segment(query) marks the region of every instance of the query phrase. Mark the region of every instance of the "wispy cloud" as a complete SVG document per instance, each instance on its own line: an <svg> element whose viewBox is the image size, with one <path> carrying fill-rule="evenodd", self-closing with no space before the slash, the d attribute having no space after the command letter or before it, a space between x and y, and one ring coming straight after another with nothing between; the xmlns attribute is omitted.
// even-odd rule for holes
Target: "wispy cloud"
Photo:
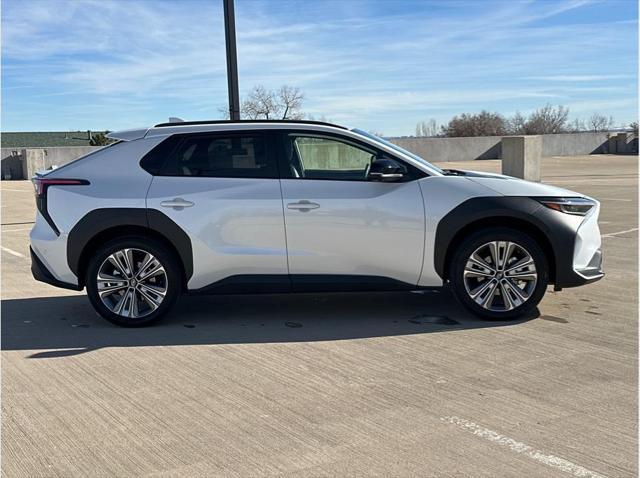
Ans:
<svg viewBox="0 0 640 478"><path fill-rule="evenodd" d="M599 74L594 75L558 75L538 76L534 76L527 78L533 80L548 81L571 82L600 82L609 80L626 79L632 78L632 75L621 75Z"/></svg>
<svg viewBox="0 0 640 478"><path fill-rule="evenodd" d="M635 116L637 69L637 22L629 20L637 15L637 6L614 10L601 2L586 0L562 0L554 2L387 1L311 2L304 0L236 0L240 80L243 93L258 83L274 88L286 83L301 87L306 95L305 112L392 134L411 133L417 121L430 117L443 121L455 114L483 109L505 112L531 109L547 102L575 105L575 113L596 104L608 115L606 104L615 104L615 111L625 122ZM221 2L194 0L174 1L4 0L2 21L3 81L3 129L119 128L153 123L172 115L194 118L219 116L218 108L226 103L226 66ZM627 98L628 108L611 102Z"/></svg>

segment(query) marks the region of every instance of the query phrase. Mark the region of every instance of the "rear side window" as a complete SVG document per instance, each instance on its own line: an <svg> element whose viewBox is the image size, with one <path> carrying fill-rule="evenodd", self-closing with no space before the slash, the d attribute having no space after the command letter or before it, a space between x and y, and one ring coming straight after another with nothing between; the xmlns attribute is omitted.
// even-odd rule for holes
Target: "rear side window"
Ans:
<svg viewBox="0 0 640 478"><path fill-rule="evenodd" d="M167 176L217 177L240 178L277 178L277 167L269 159L266 148L265 137L261 134L228 135L217 133L216 134L178 135L173 136L154 148L141 162L141 166L152 174Z"/></svg>

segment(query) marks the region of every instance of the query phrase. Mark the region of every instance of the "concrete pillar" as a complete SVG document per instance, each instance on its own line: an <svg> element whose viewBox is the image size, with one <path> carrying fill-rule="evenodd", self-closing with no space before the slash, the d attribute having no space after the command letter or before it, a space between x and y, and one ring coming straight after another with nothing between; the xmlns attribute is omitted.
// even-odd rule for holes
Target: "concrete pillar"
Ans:
<svg viewBox="0 0 640 478"><path fill-rule="evenodd" d="M506 175L537 182L541 181L541 164L542 140L540 136L511 136L502 138L502 173Z"/></svg>
<svg viewBox="0 0 640 478"><path fill-rule="evenodd" d="M1 172L3 180L12 179L24 179L23 174L23 164L22 157L19 150L10 150L10 154L6 156L1 159ZM2 153L4 156L5 152Z"/></svg>
<svg viewBox="0 0 640 478"><path fill-rule="evenodd" d="M610 134L609 133L607 147L608 145L607 152L609 154L616 154L617 150L617 139L615 134Z"/></svg>
<svg viewBox="0 0 640 478"><path fill-rule="evenodd" d="M628 141L631 135L625 132L617 133L616 140L616 154L624 154L628 152Z"/></svg>
<svg viewBox="0 0 640 478"><path fill-rule="evenodd" d="M34 149L22 149L23 173L23 179L31 179L37 171L46 170L45 153L44 149L32 148Z"/></svg>

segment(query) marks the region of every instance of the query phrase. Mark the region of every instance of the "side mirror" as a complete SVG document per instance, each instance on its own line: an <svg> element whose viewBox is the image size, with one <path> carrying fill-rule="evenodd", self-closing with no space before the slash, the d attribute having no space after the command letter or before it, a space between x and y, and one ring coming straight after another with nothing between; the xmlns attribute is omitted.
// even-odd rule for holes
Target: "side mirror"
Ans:
<svg viewBox="0 0 640 478"><path fill-rule="evenodd" d="M368 179L372 181L391 182L402 180L406 176L407 172L406 167L392 159L384 158L374 160L371 164L368 175Z"/></svg>

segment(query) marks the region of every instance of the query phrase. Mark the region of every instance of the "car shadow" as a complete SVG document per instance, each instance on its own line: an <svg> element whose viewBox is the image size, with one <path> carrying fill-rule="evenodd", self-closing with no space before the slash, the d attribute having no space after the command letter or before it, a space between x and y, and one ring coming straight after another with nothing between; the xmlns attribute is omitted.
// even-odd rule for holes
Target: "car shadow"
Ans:
<svg viewBox="0 0 640 478"><path fill-rule="evenodd" d="M11 299L2 301L2 350L33 350L29 358L56 358L80 354L107 347L128 347L174 345L210 345L329 341L443 332L480 328L512 326L539 316L537 310L528 317L511 321L489 321L478 319L462 308L447 290L416 293L399 292L382 293L263 295L184 297L162 321L150 327L136 328L124 328L113 325L98 316L84 295Z"/></svg>

